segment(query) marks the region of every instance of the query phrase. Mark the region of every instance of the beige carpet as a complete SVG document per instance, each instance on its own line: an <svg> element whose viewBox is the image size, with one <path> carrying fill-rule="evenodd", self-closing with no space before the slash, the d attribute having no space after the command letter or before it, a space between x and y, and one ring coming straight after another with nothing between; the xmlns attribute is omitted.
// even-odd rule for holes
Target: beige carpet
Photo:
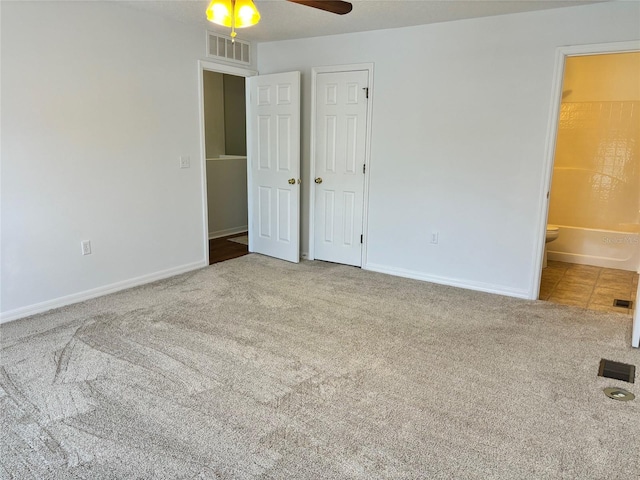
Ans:
<svg viewBox="0 0 640 480"><path fill-rule="evenodd" d="M0 385L1 424L0 477L23 479L495 479L637 479L640 466L640 388L632 384L596 377L600 357L640 365L640 353L629 346L631 323L627 317L461 290L319 262L291 264L252 254L190 273L2 326ZM639 397L633 402L617 402L603 396L603 386L622 385Z"/></svg>
<svg viewBox="0 0 640 480"><path fill-rule="evenodd" d="M230 238L227 240L229 241L245 245L248 245L249 242L248 235L244 235L242 236Z"/></svg>

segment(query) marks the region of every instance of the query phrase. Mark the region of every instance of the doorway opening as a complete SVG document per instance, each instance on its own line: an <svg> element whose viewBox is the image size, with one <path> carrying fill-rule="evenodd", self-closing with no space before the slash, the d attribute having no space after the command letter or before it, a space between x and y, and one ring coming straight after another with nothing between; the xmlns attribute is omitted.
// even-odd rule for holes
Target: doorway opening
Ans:
<svg viewBox="0 0 640 480"><path fill-rule="evenodd" d="M593 310L621 313L633 318L640 266L640 145L637 140L640 136L640 51L618 52L567 56L565 60L560 103L558 113L550 192L547 207L547 237L538 298L556 303L577 306Z"/></svg>
<svg viewBox="0 0 640 480"><path fill-rule="evenodd" d="M245 77L256 73L238 68L200 62L200 90L202 137L202 146L204 161L204 200L206 248L208 263L211 264L248 254L247 170Z"/></svg>

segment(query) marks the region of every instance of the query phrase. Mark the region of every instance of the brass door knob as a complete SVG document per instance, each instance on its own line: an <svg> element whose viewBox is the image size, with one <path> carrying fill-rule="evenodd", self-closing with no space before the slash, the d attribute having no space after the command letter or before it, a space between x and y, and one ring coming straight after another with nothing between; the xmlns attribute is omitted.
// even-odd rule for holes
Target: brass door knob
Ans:
<svg viewBox="0 0 640 480"><path fill-rule="evenodd" d="M293 178L292 178L288 180L288 183L292 185L296 183L296 180Z"/></svg>
<svg viewBox="0 0 640 480"><path fill-rule="evenodd" d="M321 177L317 177L315 180L316 185L317 184L321 184L323 181Z"/></svg>

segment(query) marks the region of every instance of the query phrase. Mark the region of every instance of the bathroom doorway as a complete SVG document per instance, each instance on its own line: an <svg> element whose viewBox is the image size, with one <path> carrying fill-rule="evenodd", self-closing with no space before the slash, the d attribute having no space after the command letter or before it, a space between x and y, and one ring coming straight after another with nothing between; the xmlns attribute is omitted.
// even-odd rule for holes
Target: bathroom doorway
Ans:
<svg viewBox="0 0 640 480"><path fill-rule="evenodd" d="M633 317L640 266L640 146L637 141L640 135L640 51L621 52L567 56L565 60L560 103L558 112L553 169L546 222L557 228L557 238L546 244L545 256L549 264L541 271L539 299L601 311L621 313Z"/></svg>

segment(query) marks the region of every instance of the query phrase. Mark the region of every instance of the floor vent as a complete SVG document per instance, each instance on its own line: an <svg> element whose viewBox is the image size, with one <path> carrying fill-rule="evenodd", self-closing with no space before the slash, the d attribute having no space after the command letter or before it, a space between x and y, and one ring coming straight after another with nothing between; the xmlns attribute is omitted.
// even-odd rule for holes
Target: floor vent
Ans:
<svg viewBox="0 0 640 480"><path fill-rule="evenodd" d="M615 299L613 303L613 306L618 307L630 309L632 308L632 304L633 302L631 300Z"/></svg>
<svg viewBox="0 0 640 480"><path fill-rule="evenodd" d="M601 359L599 369L598 376L620 380L631 383L634 383L635 379L635 366L631 365L604 359Z"/></svg>

